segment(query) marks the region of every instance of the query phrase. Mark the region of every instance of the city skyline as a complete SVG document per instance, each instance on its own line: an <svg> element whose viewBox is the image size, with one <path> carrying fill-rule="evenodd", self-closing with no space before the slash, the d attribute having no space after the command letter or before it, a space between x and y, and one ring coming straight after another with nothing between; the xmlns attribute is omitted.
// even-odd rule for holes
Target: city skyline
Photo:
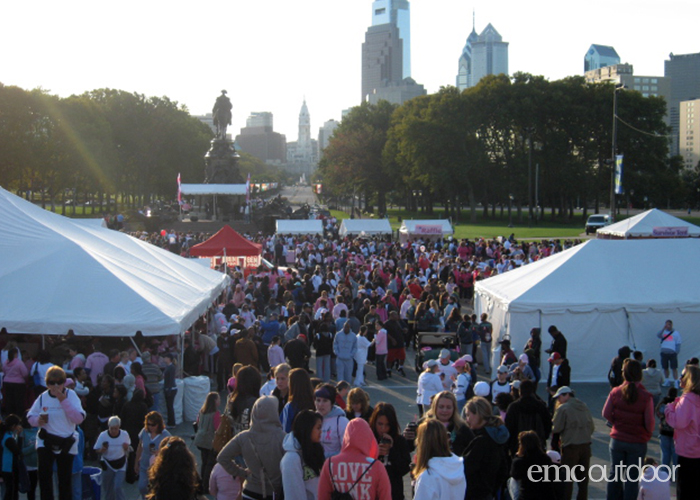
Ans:
<svg viewBox="0 0 700 500"><path fill-rule="evenodd" d="M220 90L227 89L234 105L230 133L237 135L252 111L268 111L274 114L275 130L293 140L297 136L299 105L305 97L311 117L312 136L329 119L340 121L342 110L359 104L362 44L367 27L372 24L372 0L336 4L321 0L250 2L237 5L209 0L196 5L158 0L144 3L122 2L118 7L78 0L67 6L40 0L33 3L17 2L2 6L3 23L0 40L4 48L0 66L0 83L31 89L39 86L62 97L104 87L120 89L152 96L165 96L186 106L194 116L209 113ZM637 74L662 76L667 56L700 52L693 25L700 16L700 2L673 0L664 3L645 1L566 3L543 0L536 5L508 0L495 4L450 0L411 0L411 76L431 93L455 82L455 64L472 29L472 13L475 9L477 33L492 23L509 43L509 74L524 71L554 80L582 73L581 57L592 44L615 46L622 63L632 63Z"/></svg>

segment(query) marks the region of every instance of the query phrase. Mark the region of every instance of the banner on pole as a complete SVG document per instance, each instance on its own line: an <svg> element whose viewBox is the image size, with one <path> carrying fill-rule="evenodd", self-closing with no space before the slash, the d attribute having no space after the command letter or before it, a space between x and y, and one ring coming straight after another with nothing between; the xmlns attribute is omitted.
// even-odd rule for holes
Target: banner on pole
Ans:
<svg viewBox="0 0 700 500"><path fill-rule="evenodd" d="M623 155L616 155L615 160L615 194L619 195L623 193L622 178L623 174Z"/></svg>

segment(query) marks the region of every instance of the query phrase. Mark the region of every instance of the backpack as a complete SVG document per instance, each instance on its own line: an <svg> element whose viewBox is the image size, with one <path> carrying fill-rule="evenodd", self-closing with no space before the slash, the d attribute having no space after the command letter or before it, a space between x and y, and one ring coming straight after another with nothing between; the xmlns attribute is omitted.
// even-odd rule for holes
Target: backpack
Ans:
<svg viewBox="0 0 700 500"><path fill-rule="evenodd" d="M221 423L215 432L212 448L214 452L219 453L223 448L233 437L233 429L231 419L227 409L222 417Z"/></svg>
<svg viewBox="0 0 700 500"><path fill-rule="evenodd" d="M357 484L371 468L376 461L375 459L370 465L360 476L352 485L347 492L339 492L336 487L331 470L332 470L332 459L333 458L329 457L329 473L333 490L331 494L331 500L354 500L351 494L351 492Z"/></svg>

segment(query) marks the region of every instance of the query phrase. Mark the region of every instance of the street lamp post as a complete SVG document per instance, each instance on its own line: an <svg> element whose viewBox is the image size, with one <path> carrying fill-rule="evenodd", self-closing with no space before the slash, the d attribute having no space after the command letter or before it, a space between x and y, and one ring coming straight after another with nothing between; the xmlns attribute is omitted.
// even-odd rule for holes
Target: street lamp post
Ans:
<svg viewBox="0 0 700 500"><path fill-rule="evenodd" d="M614 89L613 110L612 146L611 171L610 202L610 224L615 221L616 210L615 181L615 171L617 151L617 97L618 91L623 89L626 87L621 83L616 84Z"/></svg>

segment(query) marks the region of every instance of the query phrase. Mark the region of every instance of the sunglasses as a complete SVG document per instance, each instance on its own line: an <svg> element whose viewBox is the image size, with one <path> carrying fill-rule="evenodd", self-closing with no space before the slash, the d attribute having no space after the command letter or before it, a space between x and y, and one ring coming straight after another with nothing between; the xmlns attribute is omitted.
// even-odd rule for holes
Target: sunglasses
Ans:
<svg viewBox="0 0 700 500"><path fill-rule="evenodd" d="M150 422L146 424L149 427L154 427L158 425L159 424L154 423L150 423Z"/></svg>
<svg viewBox="0 0 700 500"><path fill-rule="evenodd" d="M66 382L64 381L57 381L53 380L55 381L47 381L47 386L55 386L62 385Z"/></svg>

